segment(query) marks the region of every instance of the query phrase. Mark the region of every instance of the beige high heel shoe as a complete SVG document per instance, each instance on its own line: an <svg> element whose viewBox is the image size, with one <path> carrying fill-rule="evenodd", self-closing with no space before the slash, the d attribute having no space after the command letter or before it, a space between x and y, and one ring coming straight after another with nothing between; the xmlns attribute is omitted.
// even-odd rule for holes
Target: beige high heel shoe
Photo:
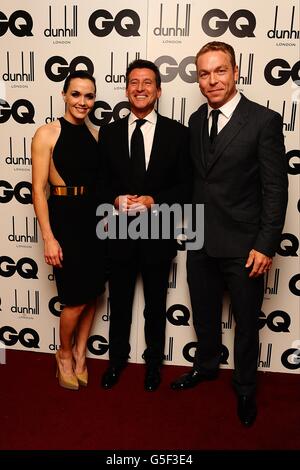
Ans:
<svg viewBox="0 0 300 470"><path fill-rule="evenodd" d="M76 371L75 370L75 374L77 378L79 385L84 386L86 387L88 383L88 372L87 368L81 373L76 373Z"/></svg>
<svg viewBox="0 0 300 470"><path fill-rule="evenodd" d="M77 378L79 385L86 387L88 383L88 371L86 366L84 370L84 371L80 373L77 373L76 370L76 360L74 352L74 347L72 352L73 354L73 364L74 372Z"/></svg>
<svg viewBox="0 0 300 470"><path fill-rule="evenodd" d="M72 390L78 390L79 388L79 383L75 374L71 375L64 374L60 369L59 366L59 354L57 350L56 355L57 368L56 375L57 379L58 377L59 384L61 387Z"/></svg>

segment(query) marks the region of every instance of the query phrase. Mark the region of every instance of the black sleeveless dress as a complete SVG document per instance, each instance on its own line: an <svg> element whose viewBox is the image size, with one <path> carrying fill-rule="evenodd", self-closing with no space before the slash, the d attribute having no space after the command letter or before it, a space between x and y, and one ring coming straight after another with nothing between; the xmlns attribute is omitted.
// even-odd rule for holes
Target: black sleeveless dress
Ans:
<svg viewBox="0 0 300 470"><path fill-rule="evenodd" d="M105 279L105 244L96 237L96 207L99 202L96 196L99 183L100 161L97 143L85 124L75 125L62 118L58 118L61 125L61 131L53 152L53 159L55 167L67 186L87 186L87 194L74 196L61 196L51 195L48 200L49 215L51 227L54 235L62 247L63 255L62 268L53 268L60 302L67 305L77 305L89 302L104 291Z"/></svg>

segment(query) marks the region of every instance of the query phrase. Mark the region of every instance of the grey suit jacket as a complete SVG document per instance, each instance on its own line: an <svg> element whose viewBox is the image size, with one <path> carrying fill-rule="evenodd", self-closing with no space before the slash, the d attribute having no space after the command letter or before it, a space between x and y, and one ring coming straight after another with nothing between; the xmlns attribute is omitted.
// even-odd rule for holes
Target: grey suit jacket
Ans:
<svg viewBox="0 0 300 470"><path fill-rule="evenodd" d="M206 168L204 164L204 149L202 132L207 114L207 104L202 105L190 118L189 123L191 143L191 155L194 167L194 181L193 202L204 204L204 245L209 255L220 257L243 257L248 255L249 250L253 248L269 256L273 256L277 248L284 223L287 201L287 193L288 183L281 115L249 100L242 95L241 99L230 120L217 136L214 154Z"/></svg>

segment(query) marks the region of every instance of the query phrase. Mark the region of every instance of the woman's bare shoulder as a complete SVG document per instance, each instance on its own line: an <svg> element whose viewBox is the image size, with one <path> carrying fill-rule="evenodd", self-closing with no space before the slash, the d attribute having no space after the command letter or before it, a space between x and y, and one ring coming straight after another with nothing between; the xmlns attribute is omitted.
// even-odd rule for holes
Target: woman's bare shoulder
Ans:
<svg viewBox="0 0 300 470"><path fill-rule="evenodd" d="M52 122L41 126L37 129L35 133L34 138L43 139L41 140L47 139L51 140L57 138L61 128L59 120L56 120Z"/></svg>

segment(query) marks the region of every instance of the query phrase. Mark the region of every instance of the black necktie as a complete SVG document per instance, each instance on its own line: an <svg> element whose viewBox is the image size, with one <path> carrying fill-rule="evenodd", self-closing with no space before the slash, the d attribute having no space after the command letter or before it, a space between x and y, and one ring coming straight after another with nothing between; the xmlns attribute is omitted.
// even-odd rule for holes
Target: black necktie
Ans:
<svg viewBox="0 0 300 470"><path fill-rule="evenodd" d="M219 110L212 110L211 113L212 119L212 123L210 133L210 142L213 143L213 142L216 137L218 133L218 128L217 126L219 114L222 112Z"/></svg>
<svg viewBox="0 0 300 470"><path fill-rule="evenodd" d="M136 122L136 126L131 138L130 152L131 162L132 180L135 191L138 195L141 192L143 184L145 173L146 172L145 157L144 142L143 135L141 130L141 126L147 121L143 119L139 119L134 122Z"/></svg>

